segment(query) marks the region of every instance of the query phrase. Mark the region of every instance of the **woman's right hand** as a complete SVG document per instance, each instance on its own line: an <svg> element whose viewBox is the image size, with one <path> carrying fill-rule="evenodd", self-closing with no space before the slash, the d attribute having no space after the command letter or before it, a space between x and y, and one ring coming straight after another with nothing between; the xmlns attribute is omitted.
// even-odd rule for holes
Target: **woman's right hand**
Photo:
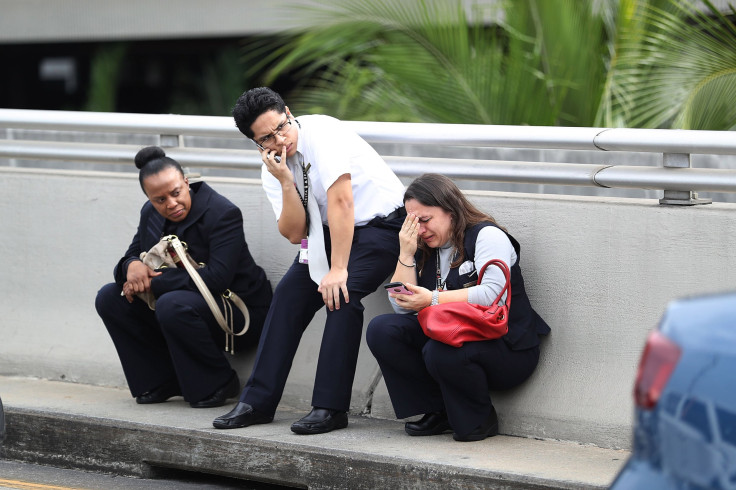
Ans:
<svg viewBox="0 0 736 490"><path fill-rule="evenodd" d="M419 218L413 214L407 214L407 215L399 233L400 252L399 257L403 263L413 263L418 244Z"/></svg>
<svg viewBox="0 0 736 490"><path fill-rule="evenodd" d="M404 309L408 310L419 311L431 304L432 296L432 292L424 287L414 285L409 283L405 283L406 288L414 294L400 294L390 293L390 296L395 299L397 305Z"/></svg>
<svg viewBox="0 0 736 490"><path fill-rule="evenodd" d="M132 303L135 295L144 292L150 291L150 287L151 279L162 274L161 272L154 271L141 261L135 260L128 265L127 272L126 281L123 286L123 293L128 301Z"/></svg>

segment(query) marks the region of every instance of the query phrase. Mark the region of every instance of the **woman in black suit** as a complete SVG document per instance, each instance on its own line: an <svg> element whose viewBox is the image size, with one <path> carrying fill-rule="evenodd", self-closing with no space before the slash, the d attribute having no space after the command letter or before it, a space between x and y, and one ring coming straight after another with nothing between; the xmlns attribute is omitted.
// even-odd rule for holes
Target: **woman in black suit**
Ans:
<svg viewBox="0 0 736 490"><path fill-rule="evenodd" d="M174 234L187 243L189 255L206 266L197 271L215 298L228 289L236 293L248 306L251 326L245 335L236 338L240 345L257 343L273 292L263 269L255 263L245 241L241 210L205 183L189 183L179 164L158 147L147 147L138 152L135 158L140 184L149 201L142 207L138 229L127 251L114 269L115 282L104 286L97 294L96 307L116 347L131 393L139 404L159 403L179 394L195 408L217 407L239 394L240 384L237 374L230 366L224 352L225 336L203 297L185 269L171 268L152 270L140 260L140 254L158 243L163 236ZM136 294L151 291L156 299L154 312ZM233 307L235 331L244 324L243 314Z"/></svg>

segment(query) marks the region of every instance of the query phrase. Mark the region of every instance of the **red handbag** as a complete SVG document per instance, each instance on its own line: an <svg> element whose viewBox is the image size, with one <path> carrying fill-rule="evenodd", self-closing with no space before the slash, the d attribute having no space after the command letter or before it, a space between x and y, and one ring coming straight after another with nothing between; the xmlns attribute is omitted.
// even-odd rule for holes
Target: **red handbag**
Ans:
<svg viewBox="0 0 736 490"><path fill-rule="evenodd" d="M425 334L433 339L455 347L460 347L465 342L495 339L504 336L508 331L508 313L511 301L510 272L506 263L498 259L492 259L483 266L479 273L477 284L481 283L486 268L490 265L498 266L503 272L506 279L504 287L490 306L481 305L465 302L452 302L425 307L418 314L418 320ZM502 297L507 292L505 304L498 305Z"/></svg>

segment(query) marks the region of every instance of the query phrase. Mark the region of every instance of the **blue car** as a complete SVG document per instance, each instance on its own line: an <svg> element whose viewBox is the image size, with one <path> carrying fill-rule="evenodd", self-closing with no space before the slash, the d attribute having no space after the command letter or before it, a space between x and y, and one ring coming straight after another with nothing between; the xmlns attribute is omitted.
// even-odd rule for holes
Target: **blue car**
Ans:
<svg viewBox="0 0 736 490"><path fill-rule="evenodd" d="M657 329L650 333L641 358L634 389L635 413L632 454L612 485L611 489L736 489L736 292L682 299L670 303Z"/></svg>

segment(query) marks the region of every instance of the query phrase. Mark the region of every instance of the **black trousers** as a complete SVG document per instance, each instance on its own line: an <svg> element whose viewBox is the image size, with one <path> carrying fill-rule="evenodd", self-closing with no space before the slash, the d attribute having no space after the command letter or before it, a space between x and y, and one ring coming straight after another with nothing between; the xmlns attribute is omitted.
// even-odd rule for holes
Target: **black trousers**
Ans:
<svg viewBox="0 0 736 490"><path fill-rule="evenodd" d="M515 387L528 378L536 367L539 356L539 347L518 351L512 351L502 339L465 343L462 347L456 348L428 338L423 332L415 314L386 314L375 317L369 324L366 334L367 343L379 363L397 419L433 412L446 411L451 425L455 433L462 436L468 434L481 425L490 414L492 405L488 390L503 390Z"/></svg>
<svg viewBox="0 0 736 490"><path fill-rule="evenodd" d="M341 294L341 308L328 311L320 349L312 399L312 406L347 411L349 407L363 325L363 298L377 289L395 268L399 248L397 231L405 217L401 216L384 225L355 227L349 262L347 286L350 302L345 304ZM303 333L317 311L325 307L321 294L317 292L317 285L310 278L307 264L299 264L297 256L275 290L273 300L265 323L252 373L241 395L241 399L262 413L273 414L281 398L291 366ZM324 227L325 242L329 248L329 229Z"/></svg>
<svg viewBox="0 0 736 490"><path fill-rule="evenodd" d="M155 311L150 310L144 302L136 298L131 304L120 294L122 289L120 285L113 283L101 287L96 299L96 308L110 335L118 353L131 394L136 397L167 383L178 382L185 400L192 402L204 399L229 381L234 372L230 366L224 350L225 334L218 325L200 292L180 290L166 293L157 299ZM236 337L236 350L257 342L268 309L249 307L251 322L248 332L241 337ZM243 325L242 313L234 307L234 325Z"/></svg>

